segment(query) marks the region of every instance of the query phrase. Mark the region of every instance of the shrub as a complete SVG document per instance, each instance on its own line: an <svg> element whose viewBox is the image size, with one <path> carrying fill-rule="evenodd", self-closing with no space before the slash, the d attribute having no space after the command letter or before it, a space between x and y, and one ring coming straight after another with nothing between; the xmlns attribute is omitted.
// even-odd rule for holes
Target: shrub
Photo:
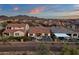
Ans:
<svg viewBox="0 0 79 59"><path fill-rule="evenodd" d="M72 48L66 44L64 44L64 46L60 54L65 55L78 55L79 53L77 48L73 48L72 46Z"/></svg>
<svg viewBox="0 0 79 59"><path fill-rule="evenodd" d="M40 44L37 48L37 50L36 54L39 55L47 55L51 54L49 47L44 44Z"/></svg>

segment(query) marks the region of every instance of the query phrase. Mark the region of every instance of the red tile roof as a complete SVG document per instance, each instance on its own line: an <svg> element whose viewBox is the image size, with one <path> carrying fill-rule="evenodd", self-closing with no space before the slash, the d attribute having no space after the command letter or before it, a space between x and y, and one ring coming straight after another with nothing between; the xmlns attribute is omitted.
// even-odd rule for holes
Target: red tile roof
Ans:
<svg viewBox="0 0 79 59"><path fill-rule="evenodd" d="M35 34L40 33L50 33L50 29L46 27L42 27L38 26L40 27L32 27L30 28L28 33L32 34L35 33Z"/></svg>
<svg viewBox="0 0 79 59"><path fill-rule="evenodd" d="M26 25L27 24L22 24L24 23L20 24L15 23L13 24L8 24L7 27L25 27Z"/></svg>

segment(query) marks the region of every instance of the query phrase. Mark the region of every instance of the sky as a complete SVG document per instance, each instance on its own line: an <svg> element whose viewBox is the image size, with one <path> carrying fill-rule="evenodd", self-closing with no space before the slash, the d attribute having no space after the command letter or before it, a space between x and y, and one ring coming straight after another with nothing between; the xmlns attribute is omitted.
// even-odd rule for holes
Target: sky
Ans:
<svg viewBox="0 0 79 59"><path fill-rule="evenodd" d="M13 16L19 15L23 15L34 16L44 18L54 18L64 16L68 16L79 15L79 4L0 4L0 15Z"/></svg>

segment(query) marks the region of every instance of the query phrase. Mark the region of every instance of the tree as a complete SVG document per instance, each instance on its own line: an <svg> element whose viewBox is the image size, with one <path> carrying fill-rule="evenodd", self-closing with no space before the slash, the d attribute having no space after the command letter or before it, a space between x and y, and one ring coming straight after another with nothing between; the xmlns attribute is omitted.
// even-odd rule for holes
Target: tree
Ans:
<svg viewBox="0 0 79 59"><path fill-rule="evenodd" d="M75 48L71 47L66 44L64 44L64 46L60 54L65 55L78 55L79 53L77 48Z"/></svg>
<svg viewBox="0 0 79 59"><path fill-rule="evenodd" d="M4 22L0 24L4 27L6 27L7 23L8 22Z"/></svg>
<svg viewBox="0 0 79 59"><path fill-rule="evenodd" d="M8 37L1 36L0 41L4 42L2 43L4 44L8 43Z"/></svg>
<svg viewBox="0 0 79 59"><path fill-rule="evenodd" d="M52 54L48 46L47 46L43 43L39 44L39 46L37 48L37 50L36 54L39 55L47 55Z"/></svg>
<svg viewBox="0 0 79 59"><path fill-rule="evenodd" d="M24 36L21 38L25 41L31 41L33 39L30 37Z"/></svg>
<svg viewBox="0 0 79 59"><path fill-rule="evenodd" d="M31 38L26 36L22 36L20 37L9 37L10 40L22 41L31 41Z"/></svg>
<svg viewBox="0 0 79 59"><path fill-rule="evenodd" d="M23 40L23 37L14 37L15 40L20 41L21 41L22 38Z"/></svg>
<svg viewBox="0 0 79 59"><path fill-rule="evenodd" d="M8 39L8 41L15 41L16 40L15 37L11 36L9 36Z"/></svg>

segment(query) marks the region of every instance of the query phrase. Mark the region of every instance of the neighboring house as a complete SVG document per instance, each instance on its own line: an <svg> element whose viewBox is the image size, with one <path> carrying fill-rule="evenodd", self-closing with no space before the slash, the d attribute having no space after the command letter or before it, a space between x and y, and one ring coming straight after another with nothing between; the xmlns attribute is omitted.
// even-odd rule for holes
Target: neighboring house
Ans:
<svg viewBox="0 0 79 59"><path fill-rule="evenodd" d="M38 26L39 27L35 26L37 27L31 27L28 32L28 36L38 39L41 39L45 37L45 36L49 36L50 37L51 36L50 29L46 27ZM49 40L50 40L50 39L49 38Z"/></svg>
<svg viewBox="0 0 79 59"><path fill-rule="evenodd" d="M27 30L28 32L29 26L28 24L22 24L24 23L21 24L15 23L13 24L8 24L6 27L6 28L3 33L4 36L16 36L14 37L18 36L22 36L26 35Z"/></svg>
<svg viewBox="0 0 79 59"><path fill-rule="evenodd" d="M51 30L52 34L56 35L58 37L71 38L78 38L78 33L74 31L61 26L55 26L57 27L52 27Z"/></svg>
<svg viewBox="0 0 79 59"><path fill-rule="evenodd" d="M74 30L79 30L79 21L76 21L71 23L72 27L74 26Z"/></svg>
<svg viewBox="0 0 79 59"><path fill-rule="evenodd" d="M7 20L0 19L0 23L8 22L7 21Z"/></svg>

